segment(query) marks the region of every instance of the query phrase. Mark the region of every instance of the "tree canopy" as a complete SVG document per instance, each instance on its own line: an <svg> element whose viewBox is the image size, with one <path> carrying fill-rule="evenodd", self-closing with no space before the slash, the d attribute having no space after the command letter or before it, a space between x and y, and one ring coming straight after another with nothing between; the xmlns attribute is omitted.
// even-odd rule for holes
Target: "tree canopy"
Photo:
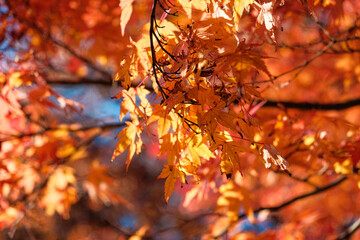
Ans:
<svg viewBox="0 0 360 240"><path fill-rule="evenodd" d="M0 228L4 239L293 239L360 239L360 190L360 2L348 0L263 0L46 0L1 0L0 5L0 145Z"/></svg>

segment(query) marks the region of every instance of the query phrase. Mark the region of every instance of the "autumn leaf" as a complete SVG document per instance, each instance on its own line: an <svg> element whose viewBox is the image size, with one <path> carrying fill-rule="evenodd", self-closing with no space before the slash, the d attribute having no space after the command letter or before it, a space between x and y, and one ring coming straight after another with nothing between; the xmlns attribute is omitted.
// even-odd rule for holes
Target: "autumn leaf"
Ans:
<svg viewBox="0 0 360 240"><path fill-rule="evenodd" d="M147 99L147 95L150 92L143 87L140 87L136 89L137 90L133 89L125 90L125 89L120 92L115 96L113 98L121 99L120 117L120 121L122 121L127 113L131 113L130 117L134 116L133 114L139 115L141 117L146 118L146 116L151 114L152 110L148 100ZM136 100L137 95L140 99L140 102ZM135 121L135 118L131 119Z"/></svg>
<svg viewBox="0 0 360 240"><path fill-rule="evenodd" d="M254 0L234 0L234 9L236 14L240 17L242 16L244 10L248 9L251 4L253 4Z"/></svg>
<svg viewBox="0 0 360 240"><path fill-rule="evenodd" d="M271 162L280 167L280 169L290 174L288 170L289 166L288 162L282 157L280 152L272 145L264 144L262 148L260 149L260 153L262 156L265 162L265 166L266 168L270 168L271 166Z"/></svg>
<svg viewBox="0 0 360 240"><path fill-rule="evenodd" d="M122 62L121 67L115 76L114 81L120 81L123 88L127 90L130 87L131 83L131 78L133 77L130 72L131 63L132 59L134 56L129 57L128 55Z"/></svg>
<svg viewBox="0 0 360 240"><path fill-rule="evenodd" d="M32 80L29 78L30 77L25 75L20 72L15 72L10 75L8 80L9 82L9 86L11 87L15 87L15 88L19 87L24 84L24 85L28 85L32 83Z"/></svg>
<svg viewBox="0 0 360 240"><path fill-rule="evenodd" d="M161 106L155 105L151 115L148 119L148 124L150 124L154 122L157 122L158 126L158 134L160 138L161 138L168 133L171 128L175 130L176 128L178 117L172 112L167 112L166 108L165 108Z"/></svg>
<svg viewBox="0 0 360 240"><path fill-rule="evenodd" d="M142 0L33 1L5 0L0 2L1 13L0 36L0 127L0 222L1 236L18 239L25 233L31 238L46 238L60 232L58 238L85 239L94 236L99 239L134 239L173 238L178 235L185 239L280 239L359 238L359 189L359 106L360 76L359 1L343 0L256 1L252 0ZM112 161L121 156L126 159L124 165L110 164L108 153L115 130L119 132ZM158 163L165 164L158 178L164 178L164 186L152 182ZM136 154L140 162L124 175L121 167L128 169ZM162 198L168 203L177 186L181 184L172 203L164 208ZM107 101L109 92L118 100ZM285 31L279 27L280 21L284 23ZM114 114L119 114L120 121L115 121ZM59 221L56 214L68 221Z"/></svg>
<svg viewBox="0 0 360 240"><path fill-rule="evenodd" d="M120 155L128 149L128 154L126 162L126 169L128 170L131 161L136 152L136 154L140 154L142 146L142 141L140 137L140 135L142 131L142 127L131 122L126 122L127 126L117 135L117 138L119 138L118 142L113 154L111 161L114 161L115 158Z"/></svg>
<svg viewBox="0 0 360 240"><path fill-rule="evenodd" d="M276 24L275 18L274 18L272 13L273 7L273 3L271 2L267 3L265 3L261 5L260 13L259 14L257 18L257 23L260 25L264 24L266 29L269 31L271 39L275 42L276 42L274 28Z"/></svg>
<svg viewBox="0 0 360 240"><path fill-rule="evenodd" d="M113 187L115 183L116 179L108 175L109 168L104 165L101 165L96 159L91 165L89 173L87 177L83 183L84 188L87 192L91 201L92 206L96 206L102 203L106 206L114 205L119 203L123 204L128 207L132 207L131 203L119 194L114 191Z"/></svg>
<svg viewBox="0 0 360 240"><path fill-rule="evenodd" d="M166 178L165 183L164 191L165 201L167 203L169 199L175 188L175 184L178 178L180 178L182 183L184 184L185 182L185 177L184 173L178 170L176 166L172 165L165 165L162 171L158 177L158 179L162 178Z"/></svg>
<svg viewBox="0 0 360 240"><path fill-rule="evenodd" d="M196 166L197 166L201 165L201 161L200 158L207 159L214 158L215 156L213 153L206 144L206 138L204 138L199 135L195 135L192 139L188 146L188 149L190 153L190 158L192 163Z"/></svg>
<svg viewBox="0 0 360 240"><path fill-rule="evenodd" d="M52 215L56 212L62 216L66 219L70 218L69 212L71 205L77 201L77 190L75 187L76 179L74 175L74 169L70 167L62 166L53 171L55 172L51 175L47 184L40 202L41 206L45 207L47 215Z"/></svg>
<svg viewBox="0 0 360 240"><path fill-rule="evenodd" d="M334 169L336 173L341 174L351 174L353 172L353 168L352 163L350 159L347 159L341 163L339 162L334 163Z"/></svg>
<svg viewBox="0 0 360 240"><path fill-rule="evenodd" d="M119 6L120 6L121 10L120 25L121 29L121 33L124 37L125 32L125 28L131 16L133 9L132 5L134 0L120 0Z"/></svg>
<svg viewBox="0 0 360 240"><path fill-rule="evenodd" d="M168 163L171 165L175 164L175 163L178 158L181 151L181 143L178 139L177 136L171 133L168 133L166 134L160 138L160 147L159 156L163 154L165 154L167 155Z"/></svg>
<svg viewBox="0 0 360 240"><path fill-rule="evenodd" d="M141 227L136 231L137 232L128 239L130 240L140 240L144 237L146 233L149 229L149 226L147 225L145 225Z"/></svg>
<svg viewBox="0 0 360 240"><path fill-rule="evenodd" d="M240 207L243 207L246 214L252 222L254 219L254 212L251 206L249 201L251 195L246 188L237 184L234 181L230 180L225 184L218 189L221 195L217 201L217 206L219 211L225 211L225 213L229 219L232 224L238 219L239 211Z"/></svg>
<svg viewBox="0 0 360 240"><path fill-rule="evenodd" d="M26 194L30 194L34 189L36 185L40 182L40 177L38 173L32 168L28 166L26 168L21 171L22 172L22 176L20 181L19 181L18 185L23 188Z"/></svg>

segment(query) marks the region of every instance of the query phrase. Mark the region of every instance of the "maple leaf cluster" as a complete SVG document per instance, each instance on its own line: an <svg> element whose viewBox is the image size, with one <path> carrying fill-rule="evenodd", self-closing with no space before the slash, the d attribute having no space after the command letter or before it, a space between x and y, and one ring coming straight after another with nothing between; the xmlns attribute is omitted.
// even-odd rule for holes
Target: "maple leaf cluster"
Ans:
<svg viewBox="0 0 360 240"><path fill-rule="evenodd" d="M99 0L77 1L4 0L0 2L0 210L1 238L24 239L250 239L342 239L359 237L360 219L358 202L360 198L360 110L360 22L358 1L342 0L302 1L216 0ZM116 116L120 107L119 119L104 115L109 107Z"/></svg>
<svg viewBox="0 0 360 240"><path fill-rule="evenodd" d="M238 2L218 7L218 3L207 3L203 1L192 1L184 4L176 3L170 11L170 2L163 3L154 1L149 31L150 47L141 41L133 44L134 52L125 62L115 80L122 78L121 84L125 89L115 97L122 99L120 121L126 113L130 113L131 122L119 135L120 140L114 153L113 159L128 149L127 168L133 156L141 151L141 133L144 125L153 128L153 123L157 123L157 134L160 147L160 154L165 154L168 162L159 178L167 178L165 185L165 197L166 203L174 189L176 179L180 178L182 183L186 183L185 176L192 176L198 180L197 171L201 168L202 162L214 157L219 159L221 172L229 176L241 169L238 154L242 152L257 153L256 149L249 148L251 144L255 144L254 139L255 129L260 127L249 111L252 102L263 99L255 87L246 83L246 76L258 70L271 77L263 59L264 57L252 50L252 45L248 44L236 34L238 24L232 16L241 16L245 8L249 8L251 2L238 6ZM153 88L162 99L160 103L149 103L149 92L141 84L131 91L126 90L137 77L146 78L152 69L154 77ZM269 27L268 8L262 6L258 17L262 24L265 20L266 29L270 31L273 37L273 27ZM162 17L158 22L156 18L157 8L161 8L168 17ZM285 171L288 165L285 159L281 158L281 163L277 164ZM266 148L278 154L274 146L268 147ZM268 154L264 155L264 160L268 163ZM148 72L139 71L140 66ZM167 10L162 4L168 5ZM148 48L149 53L144 56ZM135 100L138 96L140 101Z"/></svg>

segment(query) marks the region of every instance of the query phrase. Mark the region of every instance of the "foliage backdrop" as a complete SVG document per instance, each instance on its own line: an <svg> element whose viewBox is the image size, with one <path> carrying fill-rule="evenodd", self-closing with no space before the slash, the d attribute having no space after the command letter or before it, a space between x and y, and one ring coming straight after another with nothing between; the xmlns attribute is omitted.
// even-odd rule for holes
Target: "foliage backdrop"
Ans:
<svg viewBox="0 0 360 240"><path fill-rule="evenodd" d="M0 7L0 127L0 228L4 239L310 239L359 239L360 215L359 203L360 133L360 38L359 2L347 0L286 1L226 0L157 0L151 1L123 0L46 0L0 0Z"/></svg>

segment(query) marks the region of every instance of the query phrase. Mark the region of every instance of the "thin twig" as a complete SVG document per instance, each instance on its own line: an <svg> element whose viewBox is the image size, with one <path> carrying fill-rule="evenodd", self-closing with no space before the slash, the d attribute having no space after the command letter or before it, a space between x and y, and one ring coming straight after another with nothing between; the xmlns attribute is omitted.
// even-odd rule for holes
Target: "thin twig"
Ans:
<svg viewBox="0 0 360 240"><path fill-rule="evenodd" d="M329 44L317 54L308 60L301 64L293 68L278 75L273 77L272 79L260 81L257 81L256 84L272 82L284 76L297 70L299 70L299 72L294 76L296 76L301 72L305 69L304 68L319 57L321 56L333 46L336 42L335 40L330 42L329 43ZM244 83L247 84L253 85L254 83L252 82L250 83ZM295 78L291 78L293 79L288 80L288 82L290 82Z"/></svg>
<svg viewBox="0 0 360 240"><path fill-rule="evenodd" d="M308 197L319 194L338 185L346 180L347 178L345 175L337 180L323 187L321 187L310 192L300 195L289 200L277 206L267 207L261 207L255 210L254 209L254 213L259 213L260 211L267 210L273 212L278 211L302 199L308 198ZM228 230L228 228L225 228L223 232L218 235L213 238L216 239L224 235ZM239 220L246 217L246 214L242 214L238 216Z"/></svg>
<svg viewBox="0 0 360 240"><path fill-rule="evenodd" d="M155 51L153 35L155 34L154 31L154 22L156 22L156 8L158 1L159 0L154 0L154 1L151 14L150 25L150 44L152 60L153 73L155 78L156 83L160 91L163 98L164 99L168 98L161 86L156 72L157 71L156 64L157 60L156 59L156 51Z"/></svg>
<svg viewBox="0 0 360 240"><path fill-rule="evenodd" d="M359 218L354 222L343 232L336 238L336 240L340 240L349 239L360 227L360 218Z"/></svg>
<svg viewBox="0 0 360 240"><path fill-rule="evenodd" d="M277 206L269 207L262 207L254 211L256 213L262 211L262 210L277 211L299 200L315 195L321 193L338 185L346 180L347 178L345 175L337 180L323 187L321 187L312 191L308 193L303 194L293 198ZM247 215L243 214L239 216L239 219L244 217Z"/></svg>

